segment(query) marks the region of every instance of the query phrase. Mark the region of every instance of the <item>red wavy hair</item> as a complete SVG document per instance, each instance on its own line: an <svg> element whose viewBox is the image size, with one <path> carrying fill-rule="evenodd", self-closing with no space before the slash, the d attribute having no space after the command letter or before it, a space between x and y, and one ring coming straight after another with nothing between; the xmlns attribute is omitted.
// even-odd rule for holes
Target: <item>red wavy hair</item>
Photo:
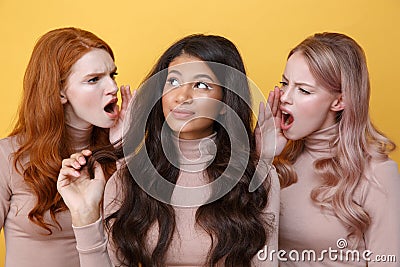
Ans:
<svg viewBox="0 0 400 267"><path fill-rule="evenodd" d="M61 229L56 217L56 213L67 209L61 197L57 191L56 183L62 160L71 154L70 139L66 131L63 106L60 99L60 92L64 87L74 63L93 48L105 49L114 61L114 55L109 45L92 33L87 31L71 27L52 30L41 37L35 45L25 73L23 84L23 98L19 108L17 122L10 136L17 136L20 147L14 154L14 168L23 175L26 183L37 197L37 201L28 216L32 222L52 233L51 227L56 225ZM97 146L109 145L108 129L94 127L90 147L92 149ZM45 222L44 215L49 210L53 222ZM112 170L107 167L106 172L110 174Z"/></svg>

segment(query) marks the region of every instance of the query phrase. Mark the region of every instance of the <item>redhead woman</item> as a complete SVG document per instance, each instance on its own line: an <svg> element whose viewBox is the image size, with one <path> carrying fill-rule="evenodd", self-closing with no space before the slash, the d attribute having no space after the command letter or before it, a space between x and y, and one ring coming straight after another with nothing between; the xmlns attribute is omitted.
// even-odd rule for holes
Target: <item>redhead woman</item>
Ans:
<svg viewBox="0 0 400 267"><path fill-rule="evenodd" d="M91 149L101 146L109 146L111 141L119 138L122 122L127 104L131 97L129 86L121 86L122 104L120 111L117 105L117 93L118 89L115 79L117 69L114 60L114 55L109 45L92 33L87 31L75 28L61 28L46 33L38 41L33 51L25 73L23 88L23 96L16 125L10 136L0 141L0 228L4 230L6 245L6 267L46 266L63 267L79 266L79 259L74 235L71 225L71 215L63 200L57 191L56 183L62 159L75 152L86 148ZM103 164L105 176L109 177L115 169L115 164Z"/></svg>

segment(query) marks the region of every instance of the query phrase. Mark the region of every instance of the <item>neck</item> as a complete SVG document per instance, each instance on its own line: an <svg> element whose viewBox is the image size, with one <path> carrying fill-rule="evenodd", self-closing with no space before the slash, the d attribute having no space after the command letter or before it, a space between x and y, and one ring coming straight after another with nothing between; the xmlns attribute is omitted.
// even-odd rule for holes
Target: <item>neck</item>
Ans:
<svg viewBox="0 0 400 267"><path fill-rule="evenodd" d="M335 150L339 135L339 123L333 125L315 132L305 138L305 149L311 153L321 157L324 156L332 156L335 152Z"/></svg>
<svg viewBox="0 0 400 267"><path fill-rule="evenodd" d="M78 152L89 147L91 139L93 127L93 125L88 126L90 127L85 128L81 128L77 126L75 126L69 123L66 123L66 129L69 139L71 143L70 143L74 151Z"/></svg>
<svg viewBox="0 0 400 267"><path fill-rule="evenodd" d="M173 134L173 141L176 145L179 157L180 168L183 170L194 170L203 169L204 167L209 165L215 156L216 152L216 147L215 143L216 137L216 132L204 138L187 140L186 139L178 138Z"/></svg>

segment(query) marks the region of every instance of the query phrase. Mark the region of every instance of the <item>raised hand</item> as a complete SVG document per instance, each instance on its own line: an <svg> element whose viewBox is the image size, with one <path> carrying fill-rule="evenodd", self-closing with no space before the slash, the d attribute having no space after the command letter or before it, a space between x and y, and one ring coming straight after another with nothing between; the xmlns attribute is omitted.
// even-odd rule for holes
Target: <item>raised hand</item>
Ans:
<svg viewBox="0 0 400 267"><path fill-rule="evenodd" d="M280 91L279 87L275 87L273 91L270 92L267 101L269 108L264 105L264 103L260 103L258 119L257 125L255 131L256 143L256 147L261 159L268 162L272 162L274 156L280 155L288 140L283 134L280 127L281 123L281 111L279 107L280 97Z"/></svg>
<svg viewBox="0 0 400 267"><path fill-rule="evenodd" d="M119 114L119 115L118 119L112 128L110 128L109 138L111 143L113 143L121 138L123 133L123 125L124 121L127 116L128 107L131 100L135 97L136 93L136 89L132 95L129 85L124 86L123 84L120 88L121 98L122 99L121 104L121 108L120 110L118 106Z"/></svg>
<svg viewBox="0 0 400 267"><path fill-rule="evenodd" d="M85 157L91 156L91 151L87 150L84 150L80 153L71 154L70 158L62 160L62 167L59 174L57 184L57 189L71 213L73 226L82 226L90 224L98 220L100 216L101 206L106 180L100 164L96 162L94 166L94 179L90 179L86 166L86 161Z"/></svg>

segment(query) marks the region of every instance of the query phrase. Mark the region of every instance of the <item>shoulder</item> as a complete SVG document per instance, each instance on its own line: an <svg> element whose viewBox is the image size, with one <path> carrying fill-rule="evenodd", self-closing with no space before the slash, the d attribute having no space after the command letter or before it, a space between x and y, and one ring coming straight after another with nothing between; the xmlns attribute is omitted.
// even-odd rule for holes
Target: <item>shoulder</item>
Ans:
<svg viewBox="0 0 400 267"><path fill-rule="evenodd" d="M8 137L1 139L0 140L0 162L1 168L5 167L2 165L12 165L13 158L13 154L17 151L20 146L19 144L18 137L16 136L10 136L12 137Z"/></svg>
<svg viewBox="0 0 400 267"><path fill-rule="evenodd" d="M373 159L369 162L365 168L364 178L361 183L361 192L362 202L368 202L368 198L373 202L378 202L379 198L380 199L387 201L393 198L397 198L400 200L398 192L400 191L400 176L397 163L389 158L384 159Z"/></svg>
<svg viewBox="0 0 400 267"><path fill-rule="evenodd" d="M19 147L19 141L17 136L11 136L1 139L0 140L0 152L2 155L6 155L14 153Z"/></svg>
<svg viewBox="0 0 400 267"><path fill-rule="evenodd" d="M12 179L14 171L15 173L13 155L17 150L19 146L18 144L17 137L13 136L12 137L8 137L6 138L0 139L0 182L3 183L7 183L12 184Z"/></svg>
<svg viewBox="0 0 400 267"><path fill-rule="evenodd" d="M378 159L372 159L368 165L367 167L366 165L365 175L368 180L375 180L382 183L391 181L394 182L400 183L400 175L398 169L398 164L394 161L389 158L387 158L382 160Z"/></svg>

